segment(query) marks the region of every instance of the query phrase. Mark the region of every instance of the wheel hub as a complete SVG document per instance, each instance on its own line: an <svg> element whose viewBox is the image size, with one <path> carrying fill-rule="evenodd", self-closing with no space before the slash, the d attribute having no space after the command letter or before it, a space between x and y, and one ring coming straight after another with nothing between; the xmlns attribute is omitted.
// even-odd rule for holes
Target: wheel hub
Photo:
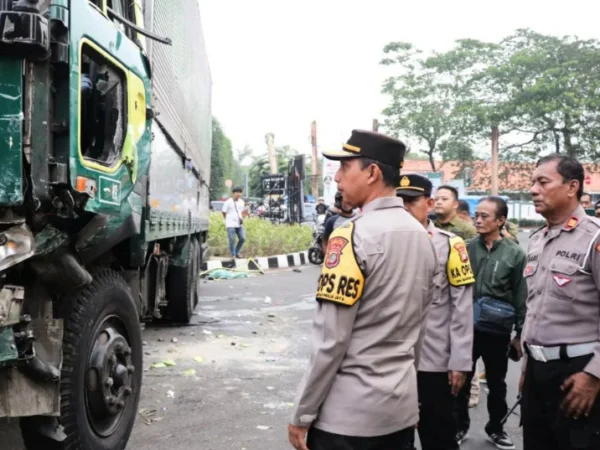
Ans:
<svg viewBox="0 0 600 450"><path fill-rule="evenodd" d="M126 338L112 325L105 323L97 332L91 353L87 373L87 403L90 422L96 433L102 436L110 436L117 427L128 398L133 394L132 378L135 368L132 363L131 350Z"/></svg>

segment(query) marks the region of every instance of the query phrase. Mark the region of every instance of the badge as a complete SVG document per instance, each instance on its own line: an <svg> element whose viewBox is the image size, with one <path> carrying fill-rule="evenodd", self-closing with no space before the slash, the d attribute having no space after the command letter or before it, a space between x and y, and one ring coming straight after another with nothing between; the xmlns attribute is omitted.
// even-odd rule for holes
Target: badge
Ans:
<svg viewBox="0 0 600 450"><path fill-rule="evenodd" d="M402 177L400 184L401 187L406 187L410 185L410 181L408 177L404 176L405 177Z"/></svg>
<svg viewBox="0 0 600 450"><path fill-rule="evenodd" d="M345 237L338 236L329 240L328 244L327 253L325 264L327 268L332 269L338 266L341 256L342 251L348 243L348 241Z"/></svg>
<svg viewBox="0 0 600 450"><path fill-rule="evenodd" d="M574 228L578 225L579 221L579 219L578 218L573 216L574 217L569 218L564 228L566 230L570 230Z"/></svg>
<svg viewBox="0 0 600 450"><path fill-rule="evenodd" d="M558 286L561 288L563 287L570 282L571 282L571 279L567 277L559 275L553 275L553 277L552 277Z"/></svg>
<svg viewBox="0 0 600 450"><path fill-rule="evenodd" d="M454 248L459 254L461 262L464 263L468 262L469 260L468 252L464 243L465 242L458 242L453 245Z"/></svg>
<svg viewBox="0 0 600 450"><path fill-rule="evenodd" d="M527 277L533 274L534 272L534 266L532 265L527 265L524 271L524 276Z"/></svg>

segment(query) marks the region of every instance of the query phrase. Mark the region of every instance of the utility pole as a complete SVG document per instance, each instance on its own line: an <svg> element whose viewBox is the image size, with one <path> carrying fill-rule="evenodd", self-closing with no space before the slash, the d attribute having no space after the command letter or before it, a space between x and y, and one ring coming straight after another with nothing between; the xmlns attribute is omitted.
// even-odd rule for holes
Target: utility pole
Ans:
<svg viewBox="0 0 600 450"><path fill-rule="evenodd" d="M316 121L311 122L311 134L312 156L312 172L311 183L312 195L316 198L318 198L319 194L318 190L320 174L318 171L318 167L317 160L318 156L317 149L317 128Z"/></svg>
<svg viewBox="0 0 600 450"><path fill-rule="evenodd" d="M272 175L278 174L277 160L274 143L274 133L267 133L265 136L267 146L268 156L270 164L270 171Z"/></svg>
<svg viewBox="0 0 600 450"><path fill-rule="evenodd" d="M372 131L374 132L378 132L379 126L378 119L373 119L372 126Z"/></svg>
<svg viewBox="0 0 600 450"><path fill-rule="evenodd" d="M492 166L491 191L491 195L497 196L499 191L498 178L498 155L499 137L499 133L498 126L494 125L492 126L491 141L491 150L492 154L491 161Z"/></svg>

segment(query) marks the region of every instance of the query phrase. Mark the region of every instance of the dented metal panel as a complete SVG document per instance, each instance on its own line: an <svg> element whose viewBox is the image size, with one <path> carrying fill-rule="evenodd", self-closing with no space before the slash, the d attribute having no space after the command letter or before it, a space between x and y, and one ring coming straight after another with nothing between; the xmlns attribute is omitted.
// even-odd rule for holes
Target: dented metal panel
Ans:
<svg viewBox="0 0 600 450"><path fill-rule="evenodd" d="M0 83L0 168L0 206L9 206L21 204L23 200L22 183L22 128L23 118L22 103L23 87L22 74L23 60L4 57L0 59L0 72L2 76Z"/></svg>
<svg viewBox="0 0 600 450"><path fill-rule="evenodd" d="M21 319L20 320L23 305L24 295L24 288L17 286L4 286L0 292L0 327L19 324Z"/></svg>
<svg viewBox="0 0 600 450"><path fill-rule="evenodd" d="M47 415L58 416L60 412L60 383L51 381L43 381L35 380L15 367L0 367L0 417L23 417L39 415ZM62 359L63 321L56 319L40 319L32 320L31 326L36 338L34 345L36 354L47 363L59 368L62 366Z"/></svg>
<svg viewBox="0 0 600 450"><path fill-rule="evenodd" d="M212 84L207 52L202 31L200 12L197 0L181 0L177 3L160 0L145 0L144 5L146 26L154 33L172 39L172 47L147 40L149 54L152 65L153 106L158 114L157 119L168 135L193 163L196 170L200 173L202 180L208 184L210 179L210 169L212 134L211 92Z"/></svg>

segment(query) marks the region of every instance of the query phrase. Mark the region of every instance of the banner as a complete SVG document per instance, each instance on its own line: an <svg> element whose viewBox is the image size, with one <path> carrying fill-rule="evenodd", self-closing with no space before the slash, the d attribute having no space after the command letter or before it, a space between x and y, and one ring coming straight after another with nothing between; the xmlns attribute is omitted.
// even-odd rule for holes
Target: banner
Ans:
<svg viewBox="0 0 600 450"><path fill-rule="evenodd" d="M335 195L337 191L337 184L334 180L335 175L340 165L339 161L334 161L323 158L322 163L323 171L322 169L323 183L323 197L326 205L333 205L335 200Z"/></svg>

